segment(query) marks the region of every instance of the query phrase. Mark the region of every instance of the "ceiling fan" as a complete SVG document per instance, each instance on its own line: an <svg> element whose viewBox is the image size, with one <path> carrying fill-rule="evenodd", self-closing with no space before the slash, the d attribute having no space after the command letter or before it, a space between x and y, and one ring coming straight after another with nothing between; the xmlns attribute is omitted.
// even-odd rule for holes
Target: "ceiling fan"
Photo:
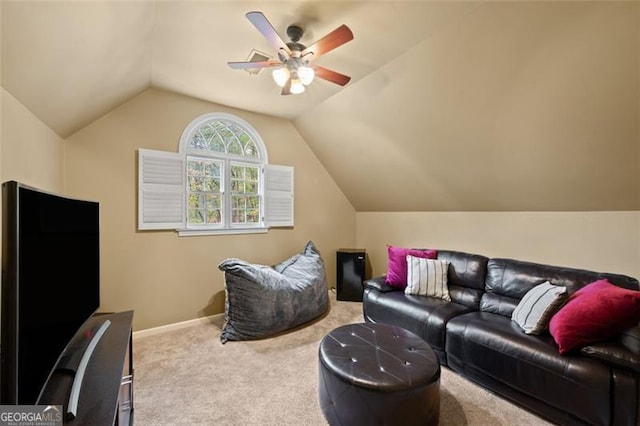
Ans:
<svg viewBox="0 0 640 426"><path fill-rule="evenodd" d="M292 40L286 44L281 38L262 12L253 11L245 14L249 20L276 50L279 60L236 62L227 62L230 67L236 69L274 68L273 75L275 81L282 88L281 95L297 94L304 92L306 86L312 82L315 76L342 86L346 85L351 78L345 75L313 63L318 57L348 42L353 39L353 33L346 25L342 25L308 47L298 42L303 34L303 29L296 25L292 25L287 28L287 35Z"/></svg>

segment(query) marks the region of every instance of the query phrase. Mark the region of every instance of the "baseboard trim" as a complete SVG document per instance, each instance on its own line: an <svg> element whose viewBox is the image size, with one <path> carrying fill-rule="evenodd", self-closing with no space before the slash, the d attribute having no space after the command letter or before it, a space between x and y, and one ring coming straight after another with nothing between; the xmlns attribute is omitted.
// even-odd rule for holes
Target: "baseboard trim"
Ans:
<svg viewBox="0 0 640 426"><path fill-rule="evenodd" d="M172 331L192 327L204 323L210 323L221 316L224 316L224 313L220 313L208 316L166 325L135 331L132 334L133 339L135 340ZM330 297L329 302L335 301L335 297L330 296L335 296L336 291L335 287L331 287L328 291Z"/></svg>
<svg viewBox="0 0 640 426"><path fill-rule="evenodd" d="M215 319L225 314L221 313L205 317L202 317L190 320L179 322L151 328L135 331L132 334L134 341L138 339L160 334L168 332L191 327L204 323L211 323Z"/></svg>

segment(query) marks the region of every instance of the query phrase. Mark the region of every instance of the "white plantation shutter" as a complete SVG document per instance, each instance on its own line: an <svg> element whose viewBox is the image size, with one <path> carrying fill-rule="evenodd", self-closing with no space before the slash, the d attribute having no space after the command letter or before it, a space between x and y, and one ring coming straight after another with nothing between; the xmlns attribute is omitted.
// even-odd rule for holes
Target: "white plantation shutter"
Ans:
<svg viewBox="0 0 640 426"><path fill-rule="evenodd" d="M271 227L290 227L294 225L294 187L293 185L294 171L293 167L288 166L270 165L265 165L265 225Z"/></svg>
<svg viewBox="0 0 640 426"><path fill-rule="evenodd" d="M173 229L183 228L185 223L185 156L181 154L143 149L138 149L138 230Z"/></svg>

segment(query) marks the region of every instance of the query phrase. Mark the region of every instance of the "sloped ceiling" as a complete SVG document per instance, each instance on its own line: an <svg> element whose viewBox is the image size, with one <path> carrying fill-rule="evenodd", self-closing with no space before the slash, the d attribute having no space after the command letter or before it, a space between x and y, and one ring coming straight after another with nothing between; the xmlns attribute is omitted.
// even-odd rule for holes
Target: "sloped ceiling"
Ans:
<svg viewBox="0 0 640 426"><path fill-rule="evenodd" d="M152 39L154 4L147 2L64 2L2 1L2 85L55 132L64 138L150 86L151 81Z"/></svg>
<svg viewBox="0 0 640 426"><path fill-rule="evenodd" d="M301 42L309 45L342 24L347 24L356 35L354 40L318 59L319 64L351 76L354 83L419 42L436 28L472 6L461 3L287 1L283 2L203 1L63 1L2 1L2 85L63 138L67 136L148 87L161 88L213 102L284 118L294 118L342 90L339 86L318 79L302 96L281 96L268 70L255 75L227 67L227 61L245 61L253 49L275 56L272 48L245 17L246 12L257 10L263 12L285 41L287 26L295 23L306 29Z"/></svg>
<svg viewBox="0 0 640 426"><path fill-rule="evenodd" d="M63 138L149 87L162 88L220 104L291 119L358 211L640 210L640 2L611 2L289 1L284 2L188 1L2 1L2 86ZM306 29L302 42L308 45L341 24L349 25L356 39L317 60L320 64L353 77L345 88L317 80L303 95L282 97L267 71L254 75L227 68L226 61L246 60L252 48L271 55L271 48L244 16L250 10L261 10L283 36L288 25L298 23Z"/></svg>
<svg viewBox="0 0 640 426"><path fill-rule="evenodd" d="M556 211L639 210L640 202L640 2L493 2L486 3L427 37L390 62L295 120L295 124L358 211Z"/></svg>

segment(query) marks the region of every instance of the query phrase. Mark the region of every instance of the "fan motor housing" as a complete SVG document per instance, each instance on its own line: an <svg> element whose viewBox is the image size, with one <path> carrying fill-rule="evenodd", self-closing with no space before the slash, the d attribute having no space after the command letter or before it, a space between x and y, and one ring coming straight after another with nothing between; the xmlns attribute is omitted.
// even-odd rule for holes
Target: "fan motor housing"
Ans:
<svg viewBox="0 0 640 426"><path fill-rule="evenodd" d="M291 41L286 44L292 52L301 52L306 49L306 46L300 43L299 42L304 32L302 28L296 25L290 25L287 29L287 34Z"/></svg>
<svg viewBox="0 0 640 426"><path fill-rule="evenodd" d="M302 37L304 30L300 27L296 25L291 25L286 29L288 37L289 37L294 43L299 41Z"/></svg>

